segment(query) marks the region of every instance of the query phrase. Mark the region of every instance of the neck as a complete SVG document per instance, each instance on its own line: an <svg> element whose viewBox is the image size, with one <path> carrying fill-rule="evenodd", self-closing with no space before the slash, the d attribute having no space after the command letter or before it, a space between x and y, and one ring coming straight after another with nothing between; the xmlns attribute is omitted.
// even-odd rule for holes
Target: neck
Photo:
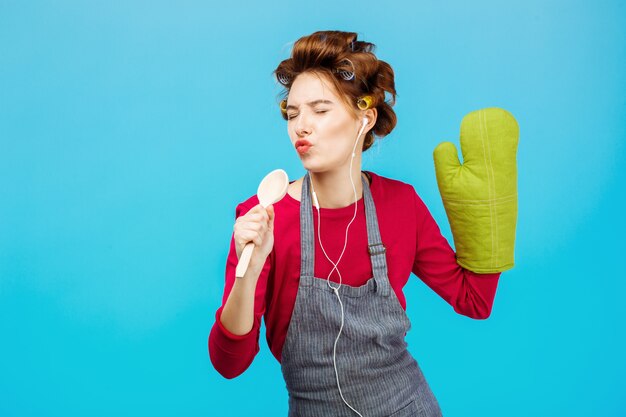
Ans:
<svg viewBox="0 0 626 417"><path fill-rule="evenodd" d="M356 199L355 201L354 192L348 170L344 169L340 171L329 171L317 173L310 172L310 177L316 193L321 208L341 208L349 206L353 204L362 197L363 189L361 169L359 164L354 164L352 171L352 178L356 191Z"/></svg>

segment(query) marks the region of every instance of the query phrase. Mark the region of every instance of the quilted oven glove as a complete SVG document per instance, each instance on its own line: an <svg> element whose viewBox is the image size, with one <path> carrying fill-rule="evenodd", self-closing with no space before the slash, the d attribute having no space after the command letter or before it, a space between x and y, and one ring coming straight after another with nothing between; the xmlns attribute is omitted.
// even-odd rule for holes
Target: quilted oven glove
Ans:
<svg viewBox="0 0 626 417"><path fill-rule="evenodd" d="M518 206L516 156L519 134L519 127L514 117L504 109L494 107L477 110L465 115L461 122L460 141L463 163L459 162L456 146L450 142L441 142L434 151L435 170L439 189L451 228L456 249L457 263L463 267L476 273L492 273L506 271L514 266L514 247Z"/></svg>

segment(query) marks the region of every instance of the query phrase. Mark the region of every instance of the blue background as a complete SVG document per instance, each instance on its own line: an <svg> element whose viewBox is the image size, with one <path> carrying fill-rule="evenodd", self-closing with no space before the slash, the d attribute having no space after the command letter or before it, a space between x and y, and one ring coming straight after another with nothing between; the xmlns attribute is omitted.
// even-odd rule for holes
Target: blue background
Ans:
<svg viewBox="0 0 626 417"><path fill-rule="evenodd" d="M206 340L222 298L225 262L237 203L253 195L264 174L280 166L294 179L304 174L277 108L279 89L270 74L298 37L323 29L349 30L376 44L378 57L390 63L396 72L398 128L364 155L363 168L412 184L427 204L449 241L452 237L437 188L431 152L442 139L457 142L461 116L478 108L496 106L509 110L519 122L519 211L515 269L502 274L491 318L480 322L457 314L414 275L405 289L413 328L406 338L447 416L626 416L623 376L626 372L624 328L626 290L623 257L626 114L626 7L618 1L495 1L343 2L247 2L157 1L30 2L1 0L0 17L0 416L132 416L287 415L287 394L278 363L269 352L262 328L261 351L249 369L237 379L225 380L211 367Z"/></svg>

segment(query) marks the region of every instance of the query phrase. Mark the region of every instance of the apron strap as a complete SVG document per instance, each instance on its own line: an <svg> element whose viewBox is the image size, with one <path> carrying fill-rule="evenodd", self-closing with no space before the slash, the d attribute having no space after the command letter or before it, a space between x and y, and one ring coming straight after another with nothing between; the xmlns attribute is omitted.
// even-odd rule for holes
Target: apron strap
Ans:
<svg viewBox="0 0 626 417"><path fill-rule="evenodd" d="M377 285L377 291L386 297L390 294L390 282L389 284L386 256L386 249L382 241L380 234L378 221L375 206L368 182L363 178L363 189L365 204L368 241L368 249L370 256L374 278Z"/></svg>
<svg viewBox="0 0 626 417"><path fill-rule="evenodd" d="M302 183L300 213L301 250L301 263L300 286L311 286L313 283L314 269L314 259L315 249L313 217L311 198L309 191L309 174L308 170Z"/></svg>

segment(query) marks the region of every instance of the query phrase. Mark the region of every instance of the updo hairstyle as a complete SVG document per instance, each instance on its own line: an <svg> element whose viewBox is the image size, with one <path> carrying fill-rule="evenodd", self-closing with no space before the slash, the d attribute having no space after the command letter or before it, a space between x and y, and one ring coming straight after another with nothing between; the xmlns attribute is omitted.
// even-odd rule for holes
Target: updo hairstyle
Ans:
<svg viewBox="0 0 626 417"><path fill-rule="evenodd" d="M319 31L303 37L294 43L290 59L283 60L273 72L276 78L286 89L280 94L283 100L287 97L293 82L299 74L310 72L324 75L333 85L354 117L358 117L359 108L357 103L363 105L362 97L371 96L369 108L377 108L377 119L373 128L366 134L362 151L369 149L374 141L374 136L381 138L390 133L396 125L397 119L392 107L395 103L396 95L393 70L388 63L378 59L373 52L375 45L371 43L357 40L357 33L337 31ZM281 111L283 118L287 120L286 112ZM389 97L386 101L386 92Z"/></svg>

